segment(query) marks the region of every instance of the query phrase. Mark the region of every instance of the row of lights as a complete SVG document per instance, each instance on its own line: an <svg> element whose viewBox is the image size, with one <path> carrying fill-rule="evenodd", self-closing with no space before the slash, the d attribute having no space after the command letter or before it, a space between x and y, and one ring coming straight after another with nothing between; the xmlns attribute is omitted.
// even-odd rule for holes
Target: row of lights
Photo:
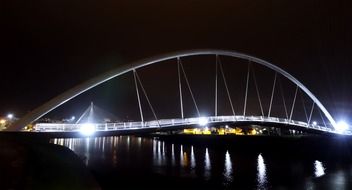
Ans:
<svg viewBox="0 0 352 190"><path fill-rule="evenodd" d="M91 123L85 123L80 127L80 131L83 135L88 136L89 136L96 132L95 125ZM340 133L341 133L349 129L349 125L344 121L340 121L339 123L338 121L336 128L334 129ZM199 117L198 122L199 125L204 127L205 126L209 123L208 118L204 117ZM317 126L317 122L315 121L311 124L313 124L313 126ZM12 117L14 116L9 114L10 118L14 118ZM74 120L75 119L74 116L70 119ZM228 125L224 126L227 128L228 128ZM207 126L206 129L207 130L208 130Z"/></svg>

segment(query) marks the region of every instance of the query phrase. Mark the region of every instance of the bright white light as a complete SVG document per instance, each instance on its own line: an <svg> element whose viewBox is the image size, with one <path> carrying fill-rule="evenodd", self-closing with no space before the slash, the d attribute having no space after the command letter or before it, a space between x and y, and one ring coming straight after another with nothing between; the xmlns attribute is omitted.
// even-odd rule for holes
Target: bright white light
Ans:
<svg viewBox="0 0 352 190"><path fill-rule="evenodd" d="M72 121L75 120L75 116L72 116L71 119Z"/></svg>
<svg viewBox="0 0 352 190"><path fill-rule="evenodd" d="M200 117L198 121L198 124L202 126L204 126L208 124L208 119L205 117Z"/></svg>
<svg viewBox="0 0 352 190"><path fill-rule="evenodd" d="M232 164L229 152L227 151L225 155L225 164L224 173L224 177L227 182L231 182L233 180L232 177Z"/></svg>
<svg viewBox="0 0 352 190"><path fill-rule="evenodd" d="M14 115L10 113L10 114L7 115L8 120L9 119L13 119Z"/></svg>
<svg viewBox="0 0 352 190"><path fill-rule="evenodd" d="M205 156L204 165L204 175L206 179L209 179L211 174L211 164L209 155L208 148L206 148Z"/></svg>
<svg viewBox="0 0 352 190"><path fill-rule="evenodd" d="M195 168L196 164L195 159L193 146L191 146L191 168Z"/></svg>
<svg viewBox="0 0 352 190"><path fill-rule="evenodd" d="M322 163L323 162L321 162L317 160L314 162L315 173L315 177L320 177L324 175L325 175L325 169Z"/></svg>
<svg viewBox="0 0 352 190"><path fill-rule="evenodd" d="M208 131L210 129L207 127L205 127L205 131Z"/></svg>
<svg viewBox="0 0 352 190"><path fill-rule="evenodd" d="M227 129L230 127L227 125L224 127Z"/></svg>
<svg viewBox="0 0 352 190"><path fill-rule="evenodd" d="M315 121L314 120L312 124L314 125L312 126L317 126L317 122Z"/></svg>
<svg viewBox="0 0 352 190"><path fill-rule="evenodd" d="M264 160L261 154L259 154L257 160L257 174L258 186L259 188L257 189L267 189L265 188L264 188L266 184L267 180L266 177L267 179L266 172L266 166L264 162Z"/></svg>
<svg viewBox="0 0 352 190"><path fill-rule="evenodd" d="M343 132L349 128L348 124L344 121L339 121L336 126L336 130L339 132Z"/></svg>
<svg viewBox="0 0 352 190"><path fill-rule="evenodd" d="M88 136L92 135L95 131L96 130L94 124L88 123L83 124L80 128L80 131L83 135Z"/></svg>

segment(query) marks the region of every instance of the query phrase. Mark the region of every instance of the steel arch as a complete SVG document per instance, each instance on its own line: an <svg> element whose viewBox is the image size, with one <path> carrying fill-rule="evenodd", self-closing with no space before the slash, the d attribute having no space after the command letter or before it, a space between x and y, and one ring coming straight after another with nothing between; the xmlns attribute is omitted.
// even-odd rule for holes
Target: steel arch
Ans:
<svg viewBox="0 0 352 190"><path fill-rule="evenodd" d="M8 128L7 131L14 131L22 129L25 126L35 121L44 115L63 104L75 97L92 88L116 77L136 69L140 68L156 63L168 60L173 59L184 57L200 55L215 55L226 56L249 60L252 62L262 65L279 73L284 76L295 84L309 96L321 110L330 122L335 129L336 127L336 123L334 119L331 115L323 105L310 90L294 77L286 71L275 65L262 59L249 55L241 53L234 51L225 50L209 49L203 49L199 50L191 50L175 52L161 55L133 62L130 64L124 65L113 70L98 76L87 81L74 87L63 93L55 97L44 104L35 109L31 112L27 114Z"/></svg>

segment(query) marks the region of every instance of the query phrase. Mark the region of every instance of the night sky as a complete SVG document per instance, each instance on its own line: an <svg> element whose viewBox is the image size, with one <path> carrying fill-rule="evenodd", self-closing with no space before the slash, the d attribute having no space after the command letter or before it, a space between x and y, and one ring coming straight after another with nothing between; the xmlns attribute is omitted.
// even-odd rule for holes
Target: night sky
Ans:
<svg viewBox="0 0 352 190"><path fill-rule="evenodd" d="M68 89L90 78L131 61L173 51L199 48L224 49L233 50L260 57L281 67L292 74L305 84L322 102L336 118L352 118L352 89L350 83L352 79L352 16L351 7L348 0L344 1L284 1L280 0L260 1L237 0L231 1L219 0L215 1L205 0L173 1L156 0L142 1L81 1L75 0L29 1L12 0L0 2L1 27L0 40L1 83L0 116L13 111L18 117ZM109 110L108 103L101 102L100 106ZM158 69L144 71L157 74ZM88 106L86 101L82 107Z"/></svg>

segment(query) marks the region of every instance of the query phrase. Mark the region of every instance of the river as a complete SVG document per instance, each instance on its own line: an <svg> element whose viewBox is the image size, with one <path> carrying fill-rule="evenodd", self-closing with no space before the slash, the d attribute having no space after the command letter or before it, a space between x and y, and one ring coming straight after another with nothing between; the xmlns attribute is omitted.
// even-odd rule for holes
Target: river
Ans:
<svg viewBox="0 0 352 190"><path fill-rule="evenodd" d="M212 146L197 144L176 142L147 137L122 136L105 137L66 139L52 139L53 143L68 147L80 156L99 183L105 189L133 189L137 188L172 189L256 189L260 190L273 189L351 189L352 173L352 160L346 157L334 156L326 152L319 154L309 154L309 150L304 153L287 153L296 151L262 151L250 146L245 147L240 150L230 145Z"/></svg>

